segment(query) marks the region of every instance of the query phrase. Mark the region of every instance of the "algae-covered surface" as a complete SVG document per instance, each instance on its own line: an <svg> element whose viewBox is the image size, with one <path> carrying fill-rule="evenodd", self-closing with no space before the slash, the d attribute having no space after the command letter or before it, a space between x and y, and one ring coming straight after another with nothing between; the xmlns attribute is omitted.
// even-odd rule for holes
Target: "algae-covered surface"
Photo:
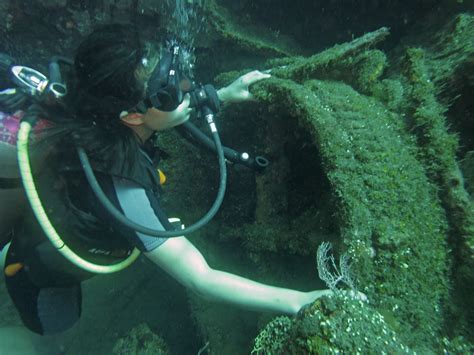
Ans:
<svg viewBox="0 0 474 355"><path fill-rule="evenodd" d="M349 347L335 340L307 337L306 341L295 341L293 329L290 337L284 338L279 353L293 352L360 351L385 351L389 352L436 351L451 346L446 334L469 336L472 314L455 312L460 308L472 309L472 285L473 235L473 215L472 198L464 188L463 179L457 160L459 141L455 133L450 131L443 98L439 93L447 89L433 84L450 62L451 72L472 62L473 42L462 38L474 32L473 19L466 13L453 18L442 30L437 32L436 55L423 46L407 48L402 58L401 72L385 75L390 69L390 61L385 53L372 48L388 35L388 29L383 28L348 43L336 46L314 56L270 62L272 78L258 85L254 92L266 107L264 115L268 117L267 126L272 126L277 116L285 116L288 131L280 132L279 140L290 140L292 130L301 128L310 133L316 159L328 181L333 199L333 217L338 219L341 248L351 255L360 290L366 293L371 301L370 305L351 305L358 308L371 308L361 313L375 311L389 319L389 326L399 347L395 350L367 327L363 335L345 333L346 323L342 323L331 332L335 338L349 337L353 343ZM281 238L286 242L285 233L262 234L258 216L253 225L244 227L242 233L250 233L255 239L259 235L272 242L257 241L264 249L271 245L282 245ZM452 351L468 351L469 345L455 344ZM257 345L257 351L273 353L274 348ZM270 198L264 194L257 196L257 204ZM331 319L339 322L337 313L317 320ZM277 218L272 220L268 227L275 231ZM447 333L446 324L460 327ZM279 173L291 175L291 170L284 171L278 164ZM282 337L273 333L274 342L280 343ZM303 249L316 240L308 237ZM293 328L303 326L294 320ZM286 243L287 249L294 251L290 243ZM312 219L303 212L299 215Z"/></svg>
<svg viewBox="0 0 474 355"><path fill-rule="evenodd" d="M263 353L325 353L329 351L365 352L369 351L408 352L468 351L472 314L458 310L471 308L473 218L472 200L465 188L459 162L459 136L449 128L446 102L469 100L456 93L470 83L457 79L448 90L437 82L448 66L452 72L472 64L473 43L465 39L474 31L472 15L462 14L453 17L432 35L439 40L407 47L394 57L376 47L390 36L389 28L382 28L308 57L288 57L268 61L262 65L273 77L252 88L259 102L250 108L225 107L222 119L223 134L232 144L265 153L272 162L263 174L257 175L253 184L239 191L243 198L231 198L235 205L225 205L217 223L221 240L241 240L249 260L270 263L267 253L299 255L303 258L313 255L319 243L328 239L350 255L359 290L367 294L369 304L329 299L314 305L314 317L309 313L289 322L288 333L268 332L264 329L257 339L265 338L265 342L257 342L253 350ZM321 333L305 329L309 316L312 322L337 324ZM329 302L334 309L350 308L355 311L346 320L347 312L322 312ZM215 81L225 84L239 73L232 72L219 75ZM267 264L260 274L270 280L276 279L268 274L277 269ZM348 322L359 322L362 331L351 334ZM244 138L236 138L226 130L237 130L244 134Z"/></svg>
<svg viewBox="0 0 474 355"><path fill-rule="evenodd" d="M336 256L348 255L356 289L366 294L368 301L355 300L343 289L309 304L295 318L249 312L226 305L216 305L169 284L173 282L162 275L154 279L151 265L144 263L107 282L114 297L97 290L101 283L95 279L87 287L89 297L104 296L111 302L88 301L81 325L57 341L67 353L94 352L94 342L101 338L93 316L102 308L101 323L108 326L106 345L95 347L103 353L128 346L134 354L157 343L172 353L233 354L421 353L473 353L474 339L474 209L473 204L474 108L471 101L474 85L474 6L469 1L416 1L405 7L397 2L368 1L352 2L331 2L296 1L291 7L284 1L241 1L212 0L184 2L198 7L204 30L195 36L196 77L221 87L251 69L267 70L272 77L250 87L256 101L243 104L224 104L216 122L224 145L268 158L270 165L261 173L230 164L227 192L221 211L207 227L190 237L212 266L273 285L308 290L327 287L318 278L316 251L321 242L331 242ZM163 188L163 203L168 215L180 215L187 224L199 218L211 205L217 189L218 175L214 155L185 143L174 131L160 134L156 143L166 152L160 166L169 179ZM163 35L173 16L164 15L171 2L123 1L76 5L63 1L49 1L47 9L58 16L57 24L48 36L62 38L59 48L66 51L96 23L126 19L132 9L140 9L133 17L141 20L146 34ZM21 4L5 3L0 6L9 16L2 28L4 48L18 49L13 39L23 38L19 23L29 17L42 23ZM6 305L2 326L19 325ZM138 279L132 275L143 267L146 272ZM141 298L146 299L146 306L134 308ZM139 297L130 290L127 286L140 288ZM126 306L121 320L118 303ZM34 49L32 40L25 49L28 53ZM40 53L52 52L47 44ZM86 334L85 342L74 340ZM34 2L35 10L44 6Z"/></svg>

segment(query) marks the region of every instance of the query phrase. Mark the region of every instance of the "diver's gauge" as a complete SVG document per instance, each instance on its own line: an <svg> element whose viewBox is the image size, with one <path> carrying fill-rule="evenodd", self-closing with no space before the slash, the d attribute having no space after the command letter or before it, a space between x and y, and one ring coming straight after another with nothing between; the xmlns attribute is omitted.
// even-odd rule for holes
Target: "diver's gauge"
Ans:
<svg viewBox="0 0 474 355"><path fill-rule="evenodd" d="M45 75L38 71L28 67L15 65L10 69L13 74L13 79L17 85L26 90L32 95L38 95L44 92L44 91L48 85L48 79Z"/></svg>
<svg viewBox="0 0 474 355"><path fill-rule="evenodd" d="M60 98L66 95L67 91L66 87L62 83L56 82L50 82L46 76L40 72L34 69L24 66L16 66L11 67L11 71L13 75L13 79L16 84L28 93L33 96L39 96L45 93L51 94L56 99Z"/></svg>

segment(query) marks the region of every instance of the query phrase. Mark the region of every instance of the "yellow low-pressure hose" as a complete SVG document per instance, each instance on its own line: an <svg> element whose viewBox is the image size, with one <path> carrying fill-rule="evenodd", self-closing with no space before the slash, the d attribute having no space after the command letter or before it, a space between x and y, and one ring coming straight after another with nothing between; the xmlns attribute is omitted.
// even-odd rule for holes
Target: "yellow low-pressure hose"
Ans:
<svg viewBox="0 0 474 355"><path fill-rule="evenodd" d="M124 269L133 263L140 254L140 252L136 247L127 258L117 263L109 265L98 265L90 262L82 258L71 250L63 241L56 231L54 227L51 223L43 207L37 192L33 178L28 151L29 137L32 127L29 122L23 121L20 125L17 142L17 149L18 161L21 177L26 194L33 211L45 234L57 250L67 259L77 266L89 272L101 274L113 273Z"/></svg>

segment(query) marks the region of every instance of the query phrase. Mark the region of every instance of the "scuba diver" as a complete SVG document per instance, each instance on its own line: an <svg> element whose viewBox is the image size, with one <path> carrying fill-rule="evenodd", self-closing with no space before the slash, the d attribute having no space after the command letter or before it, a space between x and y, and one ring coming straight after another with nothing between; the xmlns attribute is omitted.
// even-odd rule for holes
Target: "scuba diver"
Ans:
<svg viewBox="0 0 474 355"><path fill-rule="evenodd" d="M7 289L26 327L39 334L54 334L68 329L79 320L81 312L81 282L99 273L105 273L101 267L128 259L138 250L187 288L204 297L256 310L295 314L304 306L332 291L328 290L301 291L270 286L210 267L201 253L184 235L196 229L183 227L179 221L168 219L160 204L160 183L165 177L157 168L160 152L154 144L157 132L187 124L192 113L197 111L208 123L212 133L216 133L213 115L221 102L242 102L253 99L248 86L271 75L256 70L242 76L228 86L215 91L211 85L195 86L184 78L178 47L160 50L141 40L135 27L128 25L103 25L86 37L79 46L73 62L63 61L70 66L66 85L50 89L62 103L55 105L46 100L37 102L19 93L12 93L10 100L30 105L25 112L13 110L20 105L10 104L10 114L1 116L3 135L21 140L17 127L7 132L7 119L14 123L34 117L41 119L34 123L34 143L31 150L44 152L42 159L31 159L33 180L27 171L21 175L30 204L13 206L11 213L21 211L21 216L7 216L13 221L8 226L3 216L1 229L5 256L4 271ZM219 153L221 174L225 175L225 159L231 160L232 150L220 147L220 141L201 137L192 129L187 133ZM13 183L20 177L11 175L2 180L1 191L18 192L22 185ZM1 159L11 147L3 138ZM241 154L233 158L249 161L248 155ZM23 73L25 79L41 82ZM20 78L23 69L16 69ZM56 74L58 83L62 78ZM256 158L252 164L259 165Z"/></svg>

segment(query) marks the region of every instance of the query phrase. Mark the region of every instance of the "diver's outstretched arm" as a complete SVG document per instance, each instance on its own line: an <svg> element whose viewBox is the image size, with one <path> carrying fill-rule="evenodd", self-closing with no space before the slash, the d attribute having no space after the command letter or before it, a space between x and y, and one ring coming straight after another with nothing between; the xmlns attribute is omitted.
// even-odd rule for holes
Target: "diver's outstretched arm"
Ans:
<svg viewBox="0 0 474 355"><path fill-rule="evenodd" d="M225 87L218 90L217 94L221 102L229 102L234 103L254 100L253 96L249 90L249 86L261 80L266 79L271 77L271 75L267 73L263 73L257 70L255 70L241 76L229 85Z"/></svg>
<svg viewBox="0 0 474 355"><path fill-rule="evenodd" d="M271 286L260 283L229 273L210 268L203 256L195 246L183 236L177 238L171 238L159 247L145 254L148 258L163 269L183 285L203 297L230 303L254 310L271 311L288 314L295 314L305 305L326 294L331 293L328 289L309 292L304 292Z"/></svg>

